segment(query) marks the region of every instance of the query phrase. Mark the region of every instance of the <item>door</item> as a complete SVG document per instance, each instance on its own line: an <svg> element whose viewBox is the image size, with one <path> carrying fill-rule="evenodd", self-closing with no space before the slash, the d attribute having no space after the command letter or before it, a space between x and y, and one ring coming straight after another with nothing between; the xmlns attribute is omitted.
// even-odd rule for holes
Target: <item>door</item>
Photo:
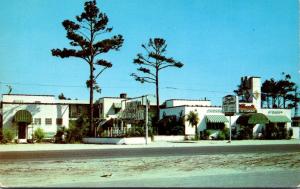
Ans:
<svg viewBox="0 0 300 189"><path fill-rule="evenodd" d="M26 123L19 123L18 126L19 124L18 135L18 139L26 139L26 127L27 127Z"/></svg>

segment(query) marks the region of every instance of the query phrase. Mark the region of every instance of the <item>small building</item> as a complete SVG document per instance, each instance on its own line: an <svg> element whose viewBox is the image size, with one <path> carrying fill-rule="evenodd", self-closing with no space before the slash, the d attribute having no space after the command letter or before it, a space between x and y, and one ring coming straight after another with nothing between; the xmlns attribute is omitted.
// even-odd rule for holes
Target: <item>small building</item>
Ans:
<svg viewBox="0 0 300 189"><path fill-rule="evenodd" d="M9 128L14 130L16 134L16 138L19 142L23 143L32 138L34 131L38 128L42 128L46 134L46 138L52 138L60 127L69 128L69 120L76 119L82 114L86 114L88 110L88 101L72 100L59 100L55 99L54 95L40 95L18 94L3 94L1 104L2 109L1 113L2 115L2 129Z"/></svg>
<svg viewBox="0 0 300 189"><path fill-rule="evenodd" d="M274 129L285 130L291 129L291 109L269 108L261 108L261 81L260 77L242 77L241 81L245 86L246 89L243 97L239 101L239 112L235 115L230 117L226 116L222 113L222 106L212 106L210 101L205 99L203 100L175 99L166 100L165 107L160 110L160 119L162 119L166 116L173 116L180 117L181 115L186 116L190 111L197 112L200 121L197 127L199 132L203 131L207 129L214 131L214 135L224 127L229 127L229 119L230 121L232 130L240 131L242 127L251 128L254 137L259 137L263 134L268 137L272 133ZM185 135L195 135L195 128L185 121Z"/></svg>
<svg viewBox="0 0 300 189"><path fill-rule="evenodd" d="M207 129L214 131L212 136L216 135L219 131L225 127L229 127L229 123L227 118L222 112L221 106L212 106L210 100L199 100L179 99L171 99L165 101L165 107L160 110L160 119L162 119L166 116L177 116L175 117L186 116L190 111L198 113L199 121L199 125L198 123L197 129L199 133ZM196 128L189 123L189 122L185 120L185 125L184 134L187 136L191 136L195 135Z"/></svg>

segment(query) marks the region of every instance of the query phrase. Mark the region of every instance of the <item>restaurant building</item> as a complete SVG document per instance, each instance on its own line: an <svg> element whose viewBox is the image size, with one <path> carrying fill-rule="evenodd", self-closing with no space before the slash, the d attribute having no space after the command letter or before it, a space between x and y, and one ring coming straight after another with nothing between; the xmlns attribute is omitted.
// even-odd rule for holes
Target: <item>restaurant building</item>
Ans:
<svg viewBox="0 0 300 189"><path fill-rule="evenodd" d="M160 110L160 120L167 116L176 116L178 119L182 115L186 115L190 112L197 112L199 119L199 123L197 127L198 134L206 129L208 129L213 132L211 136L213 137L217 135L217 133L225 127L229 127L229 123L228 119L222 112L222 106L212 106L210 100L198 100L178 99L171 99L165 101L165 107ZM187 136L194 136L195 134L196 128L189 123L189 122L185 120L185 125L184 134Z"/></svg>
<svg viewBox="0 0 300 189"><path fill-rule="evenodd" d="M269 135L272 129L276 128L283 129L287 129L291 128L291 109L282 109L278 108L274 109L266 108L261 107L261 77L242 77L241 82L245 84L247 98L241 98L239 101L239 111L235 115L230 117L232 130L239 131L243 127L247 127L252 129L254 139L255 138L259 138L262 134ZM224 126L229 128L229 117L222 114L222 106L212 106L210 100L198 100L176 99L172 99L165 102L165 107L161 109L160 116L160 120L165 116L174 116L178 117L182 115L186 116L190 111L197 112L199 117L198 132L204 131L206 129L213 131L213 136L217 134ZM185 122L185 135L195 135L195 128L186 121Z"/></svg>

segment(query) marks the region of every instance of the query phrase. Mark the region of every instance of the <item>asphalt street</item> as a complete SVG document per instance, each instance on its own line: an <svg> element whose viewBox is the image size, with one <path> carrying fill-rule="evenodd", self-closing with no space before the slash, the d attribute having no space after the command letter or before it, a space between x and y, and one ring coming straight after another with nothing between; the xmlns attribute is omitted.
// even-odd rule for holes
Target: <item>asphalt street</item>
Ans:
<svg viewBox="0 0 300 189"><path fill-rule="evenodd" d="M296 152L300 152L300 144L277 144L275 145L254 145L232 146L212 146L190 147L173 147L151 148L132 148L110 149L93 149L83 150L85 149L77 150L62 150L40 151L20 151L0 152L0 161L22 161L26 160L31 161L44 161L53 160L88 159L94 159L117 158L144 157L174 156L204 155L221 154L227 154L250 153L279 153Z"/></svg>

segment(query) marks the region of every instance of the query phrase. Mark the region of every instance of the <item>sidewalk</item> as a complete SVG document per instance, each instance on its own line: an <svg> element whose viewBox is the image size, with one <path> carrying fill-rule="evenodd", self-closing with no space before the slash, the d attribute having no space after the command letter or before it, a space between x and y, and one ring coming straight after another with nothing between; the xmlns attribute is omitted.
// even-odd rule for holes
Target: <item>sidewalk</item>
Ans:
<svg viewBox="0 0 300 189"><path fill-rule="evenodd" d="M167 147L185 147L208 146L222 146L245 145L262 145L279 144L277 145L284 144L300 144L300 140L294 139L289 140L234 140L230 143L227 141L215 141L207 140L193 141L171 142L152 142L147 145L121 145L99 144L53 144L49 143L45 144L0 144L0 152L11 151L31 151L52 150L68 150L91 149L110 149L133 148L144 148Z"/></svg>

